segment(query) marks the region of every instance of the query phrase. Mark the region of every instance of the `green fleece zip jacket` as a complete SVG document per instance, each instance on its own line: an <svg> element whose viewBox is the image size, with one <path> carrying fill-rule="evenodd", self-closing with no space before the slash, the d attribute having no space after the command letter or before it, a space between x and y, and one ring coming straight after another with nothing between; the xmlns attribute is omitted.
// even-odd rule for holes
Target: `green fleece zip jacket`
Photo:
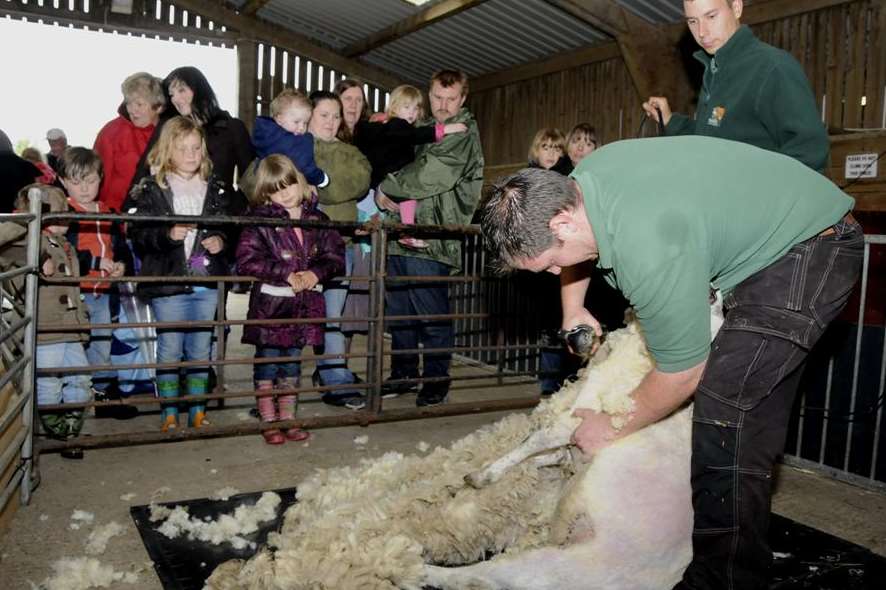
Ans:
<svg viewBox="0 0 886 590"><path fill-rule="evenodd" d="M380 184L380 189L388 196L398 201L414 199L419 201L416 216L416 225L465 225L470 224L482 191L484 161L477 124L473 116L465 107L445 124L463 123L468 127L466 132L447 135L440 142L418 146L415 160L397 172L389 174ZM405 248L393 241L389 245L389 254L426 258L451 266L453 274L458 271L462 264L461 239L428 239L429 248L418 250ZM429 125L435 123L433 119L425 120L419 125Z"/></svg>
<svg viewBox="0 0 886 590"><path fill-rule="evenodd" d="M712 56L700 49L693 56L705 66L704 76L694 121L684 114L673 114L666 129L668 135L705 135L738 141L793 157L815 170L822 171L828 163L829 140L809 83L800 64L788 53L758 40L748 26L741 26L726 43Z"/></svg>

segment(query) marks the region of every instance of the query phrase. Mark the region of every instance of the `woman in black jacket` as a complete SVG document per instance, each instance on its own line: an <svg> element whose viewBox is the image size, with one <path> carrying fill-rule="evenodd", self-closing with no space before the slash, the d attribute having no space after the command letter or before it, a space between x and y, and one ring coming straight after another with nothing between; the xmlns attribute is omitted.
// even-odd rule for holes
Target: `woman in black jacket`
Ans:
<svg viewBox="0 0 886 590"><path fill-rule="evenodd" d="M209 158L212 163L215 177L230 187L234 185L234 173L242 174L253 160L255 155L247 128L243 122L220 108L215 94L207 79L196 67L184 66L173 70L163 81L164 92L174 108L167 108L156 128L139 165L133 180L133 186L143 178L151 174L146 161L146 156L158 139L164 124L172 117L179 115L190 118L202 127L205 135Z"/></svg>

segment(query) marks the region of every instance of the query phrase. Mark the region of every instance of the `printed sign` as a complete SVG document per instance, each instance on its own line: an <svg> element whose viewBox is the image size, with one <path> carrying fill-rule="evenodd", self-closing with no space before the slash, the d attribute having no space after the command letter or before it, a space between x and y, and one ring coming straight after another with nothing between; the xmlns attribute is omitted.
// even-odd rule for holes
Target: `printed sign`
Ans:
<svg viewBox="0 0 886 590"><path fill-rule="evenodd" d="M845 179L870 178L876 178L878 175L878 154L874 153L865 153L863 154L854 154L846 156L845 165Z"/></svg>

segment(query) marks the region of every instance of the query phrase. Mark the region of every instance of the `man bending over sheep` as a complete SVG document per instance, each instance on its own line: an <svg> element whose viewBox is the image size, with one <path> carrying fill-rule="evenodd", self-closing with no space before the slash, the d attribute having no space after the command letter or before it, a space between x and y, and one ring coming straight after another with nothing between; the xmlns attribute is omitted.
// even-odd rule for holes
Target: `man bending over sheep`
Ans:
<svg viewBox="0 0 886 590"><path fill-rule="evenodd" d="M617 142L603 147L584 159L569 178L543 170L523 170L496 183L481 209L483 232L489 248L500 260L501 267L560 274L564 329L587 323L600 333L600 325L582 304L590 282L587 261L595 261L633 305L656 364L633 393L635 407L626 426L616 433L607 416L584 410L573 440L587 455L666 417L694 395L691 478L694 510L693 559L676 589L766 588L771 555L767 541L773 464L783 449L790 412L807 353L844 306L861 270L863 233L849 213L854 201L827 179L789 157L736 142L691 136ZM713 343L709 343L709 288L720 289L724 296L725 324Z"/></svg>

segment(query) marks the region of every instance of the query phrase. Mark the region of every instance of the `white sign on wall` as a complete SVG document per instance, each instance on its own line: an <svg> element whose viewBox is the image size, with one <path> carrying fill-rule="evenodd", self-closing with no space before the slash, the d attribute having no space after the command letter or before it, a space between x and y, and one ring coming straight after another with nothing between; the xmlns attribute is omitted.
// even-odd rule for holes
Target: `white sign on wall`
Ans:
<svg viewBox="0 0 886 590"><path fill-rule="evenodd" d="M866 153L862 154L854 154L846 156L845 165L845 179L870 178L876 178L878 174L878 169L877 164L878 154L874 153Z"/></svg>

